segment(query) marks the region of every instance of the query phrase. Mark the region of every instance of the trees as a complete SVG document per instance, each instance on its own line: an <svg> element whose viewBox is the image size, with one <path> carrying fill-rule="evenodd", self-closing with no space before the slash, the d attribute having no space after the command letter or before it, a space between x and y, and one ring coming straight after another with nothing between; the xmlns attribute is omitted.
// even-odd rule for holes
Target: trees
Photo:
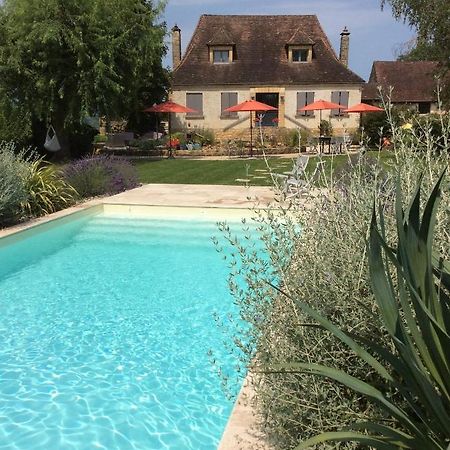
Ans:
<svg viewBox="0 0 450 450"><path fill-rule="evenodd" d="M79 127L85 118L92 115L100 115L128 117L132 111L145 105L143 101L159 100L167 83L167 75L162 68L162 58L166 50L164 43L165 25L156 22L165 4L148 0L6 0L0 8L0 92L23 109L29 111L33 122L40 121L53 124L67 155L69 148L68 135Z"/></svg>
<svg viewBox="0 0 450 450"><path fill-rule="evenodd" d="M382 0L382 7L387 3L391 5L394 16L398 19L402 19L417 30L418 37L417 41L418 45L423 47L427 45L438 50L438 59L450 69L450 3L446 0Z"/></svg>

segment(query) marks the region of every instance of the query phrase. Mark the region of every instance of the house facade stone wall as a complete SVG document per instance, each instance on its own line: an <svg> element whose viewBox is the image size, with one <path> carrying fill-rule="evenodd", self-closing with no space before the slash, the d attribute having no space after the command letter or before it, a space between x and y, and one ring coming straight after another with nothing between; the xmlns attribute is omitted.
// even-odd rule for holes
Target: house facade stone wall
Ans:
<svg viewBox="0 0 450 450"><path fill-rule="evenodd" d="M361 94L364 80L348 68L349 31L345 28L342 34L341 62L334 51L316 16L312 15L230 15L202 15L179 65L174 66L171 99L201 112L197 114L177 114L171 119L175 128L206 128L223 132L241 131L249 127L249 112L244 112L228 117L221 112L226 107L252 99L275 106L279 113L267 113L263 119L263 125L284 128L303 128L318 134L320 118L331 121L335 133L355 130L359 124L359 114L335 116L334 112L326 111L303 114L298 112L299 108L321 99L350 106L361 102Z"/></svg>
<svg viewBox="0 0 450 450"><path fill-rule="evenodd" d="M331 101L332 91L349 91L349 106L361 102L361 85L329 85L325 86L315 85L306 86L302 85L293 85L289 86L270 86L264 87L240 86L236 87L228 86L201 87L197 86L187 87L182 90L174 90L171 95L171 100L181 104L187 104L187 93L201 93L203 98L203 113L201 117L189 117L189 115L177 114L172 117L173 129L208 128L215 131L228 130L240 130L248 128L249 113L238 113L238 118L223 118L221 107L221 94L225 92L236 92L238 103L253 98L258 92L279 93L278 120L278 127L291 129L301 127L307 129L313 133L319 132L320 112L316 110L312 116L303 116L298 113L297 98L297 92L314 92L314 100L321 99ZM359 125L359 114L350 114L339 117L332 116L332 112L325 109L322 113L322 120L330 120L334 130L338 133L345 130L351 132L357 129Z"/></svg>

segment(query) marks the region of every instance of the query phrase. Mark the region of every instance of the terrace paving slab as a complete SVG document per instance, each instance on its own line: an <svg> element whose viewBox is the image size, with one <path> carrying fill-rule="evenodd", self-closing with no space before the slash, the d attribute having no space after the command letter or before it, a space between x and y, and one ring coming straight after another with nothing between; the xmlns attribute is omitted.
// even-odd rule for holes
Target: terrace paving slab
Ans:
<svg viewBox="0 0 450 450"><path fill-rule="evenodd" d="M249 208L255 205L256 201L261 207L269 207L274 201L274 191L269 187L254 187L222 185L160 184L147 184L138 188L104 199L104 203L115 204L124 204L160 206L208 207L233 208Z"/></svg>

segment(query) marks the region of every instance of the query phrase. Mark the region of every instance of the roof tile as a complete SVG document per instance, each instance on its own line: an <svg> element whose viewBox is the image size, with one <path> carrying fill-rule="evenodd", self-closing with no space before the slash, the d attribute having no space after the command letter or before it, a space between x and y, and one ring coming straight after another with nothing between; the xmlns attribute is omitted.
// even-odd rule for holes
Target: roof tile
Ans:
<svg viewBox="0 0 450 450"><path fill-rule="evenodd" d="M363 101L371 101L379 99L378 85L387 94L390 87L392 87L391 100L394 103L417 102L429 102L436 101L437 97L436 93L437 83L435 75L439 69L439 63L431 61L375 61L373 64L369 82L364 86L362 96Z"/></svg>
<svg viewBox="0 0 450 450"><path fill-rule="evenodd" d="M363 84L363 80L339 61L319 23L316 15L202 15L181 63L173 72L173 86L245 85L324 84L322 83L346 84L350 83ZM289 63L286 47L287 42L302 34L314 43L312 63ZM235 60L229 64L214 65L209 61L208 45L219 45L217 35L227 35L235 41Z"/></svg>

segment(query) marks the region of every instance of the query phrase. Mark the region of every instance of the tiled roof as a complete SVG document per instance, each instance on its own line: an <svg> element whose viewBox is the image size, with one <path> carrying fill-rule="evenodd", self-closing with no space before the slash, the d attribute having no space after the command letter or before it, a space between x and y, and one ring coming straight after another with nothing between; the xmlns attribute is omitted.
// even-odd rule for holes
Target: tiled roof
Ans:
<svg viewBox="0 0 450 450"><path fill-rule="evenodd" d="M313 45L314 41L305 33L299 28L298 28L287 42L287 44L292 45Z"/></svg>
<svg viewBox="0 0 450 450"><path fill-rule="evenodd" d="M240 85L276 85L299 84L346 84L350 83L361 84L365 81L342 64L338 59L316 16L312 15L273 15L269 16L259 15L202 15L181 63L173 73L173 86ZM209 60L208 45L219 45L218 36L226 36L235 46L235 60L230 64L214 65ZM309 63L290 63L288 59L287 46L293 44L293 40L306 41L305 43L313 43L313 61Z"/></svg>
<svg viewBox="0 0 450 450"><path fill-rule="evenodd" d="M389 87L392 87L391 101L395 103L416 102L429 102L436 101L436 95L437 81L435 77L439 67L438 62L428 61L375 61L373 64L369 82L364 86L362 96L363 101L370 101L377 100L379 96L378 86L382 87L383 92L387 94L389 91Z"/></svg>
<svg viewBox="0 0 450 450"><path fill-rule="evenodd" d="M221 28L221 29L214 33L212 38L208 41L208 45L234 45L235 41L234 40L224 28Z"/></svg>

